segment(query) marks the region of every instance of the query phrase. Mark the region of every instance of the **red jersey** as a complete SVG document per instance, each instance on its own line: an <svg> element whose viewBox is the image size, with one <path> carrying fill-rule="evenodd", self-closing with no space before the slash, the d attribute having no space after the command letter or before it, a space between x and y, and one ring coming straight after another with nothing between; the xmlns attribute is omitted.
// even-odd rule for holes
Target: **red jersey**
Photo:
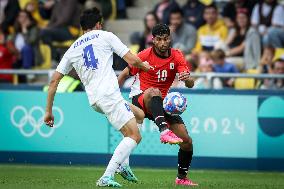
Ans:
<svg viewBox="0 0 284 189"><path fill-rule="evenodd" d="M177 73L185 72L189 72L189 70L183 55L181 51L171 48L170 51L170 56L166 58L161 57L155 53L153 47L151 47L144 50L137 55L142 61L146 61L155 69L145 72L138 68L130 67L130 75L135 75L135 80L131 88L130 98L141 93L147 89L152 87L157 88L161 91L163 99L166 96L174 80Z"/></svg>

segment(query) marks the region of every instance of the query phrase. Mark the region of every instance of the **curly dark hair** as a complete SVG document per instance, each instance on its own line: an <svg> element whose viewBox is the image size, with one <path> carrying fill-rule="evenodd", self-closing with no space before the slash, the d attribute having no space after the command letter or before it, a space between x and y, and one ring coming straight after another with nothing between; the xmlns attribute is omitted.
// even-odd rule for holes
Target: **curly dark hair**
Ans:
<svg viewBox="0 0 284 189"><path fill-rule="evenodd" d="M166 35L170 35L170 31L169 27L165 24L158 24L154 26L152 30L152 33L153 37L165 35L166 33Z"/></svg>

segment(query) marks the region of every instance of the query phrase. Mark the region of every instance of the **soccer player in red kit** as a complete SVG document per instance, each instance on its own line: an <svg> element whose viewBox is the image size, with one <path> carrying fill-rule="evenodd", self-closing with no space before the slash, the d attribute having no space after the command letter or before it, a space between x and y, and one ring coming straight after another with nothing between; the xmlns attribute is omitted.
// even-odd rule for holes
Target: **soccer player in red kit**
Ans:
<svg viewBox="0 0 284 189"><path fill-rule="evenodd" d="M180 148L178 154L178 173L175 181L177 185L182 185L195 186L197 185L187 178L187 174L191 163L193 152L192 140L188 133L181 116L173 116L165 113L163 107L163 99L167 94L177 74L180 81L184 81L187 88L193 88L194 82L190 77L189 70L183 55L179 50L170 48L171 39L170 38L170 30L168 26L164 24L158 24L152 29L153 41L153 47L148 48L139 53L138 56L142 61L147 61L154 69L147 72L141 70L133 67L128 67L123 70L119 76L118 80L121 87L125 80L130 75L135 75L135 80L131 88L130 96L133 104L143 110L144 116L134 110L133 111L137 120L143 118L143 116L155 122L161 132L160 139L164 143L179 144ZM174 139L174 141L168 142L169 138ZM136 178L132 172L128 175L132 175Z"/></svg>

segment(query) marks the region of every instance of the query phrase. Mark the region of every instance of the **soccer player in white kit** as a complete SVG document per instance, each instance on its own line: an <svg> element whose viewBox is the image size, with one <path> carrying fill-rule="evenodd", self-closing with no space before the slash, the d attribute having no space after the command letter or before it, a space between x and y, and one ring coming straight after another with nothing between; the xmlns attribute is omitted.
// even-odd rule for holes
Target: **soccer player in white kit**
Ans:
<svg viewBox="0 0 284 189"><path fill-rule="evenodd" d="M147 62L142 62L139 58L132 54L126 46L121 42L117 36L110 32L102 31L102 17L97 7L89 10L84 11L80 19L80 23L83 30L84 34L76 40L66 52L60 62L53 76L49 86L46 111L44 121L48 126L52 127L54 123L54 117L52 113L52 107L57 87L63 76L69 73L73 66L85 87L90 105L97 111L106 115L106 116L115 129L119 130L124 136L122 140L115 150L103 176L97 182L97 186L107 186L120 187L121 185L113 180L115 172L119 166L126 159L141 140L141 136L134 116L128 104L123 98L120 91L116 75L112 67L113 63L113 51L128 63L143 70L147 71L151 68Z"/></svg>

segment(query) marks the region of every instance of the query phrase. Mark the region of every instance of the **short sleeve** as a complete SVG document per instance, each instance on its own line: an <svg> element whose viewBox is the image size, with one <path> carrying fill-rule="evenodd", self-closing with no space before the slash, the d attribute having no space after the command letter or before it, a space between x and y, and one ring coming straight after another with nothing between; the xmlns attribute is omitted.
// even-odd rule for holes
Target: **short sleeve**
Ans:
<svg viewBox="0 0 284 189"><path fill-rule="evenodd" d="M280 26L284 26L284 21L283 17L284 13L284 9L282 5L278 5L275 9L273 15L272 21L272 25Z"/></svg>
<svg viewBox="0 0 284 189"><path fill-rule="evenodd" d="M59 64L56 69L56 71L64 75L68 74L71 70L72 69L72 65L68 58L67 57L66 53L61 60Z"/></svg>
<svg viewBox="0 0 284 189"><path fill-rule="evenodd" d="M110 32L108 32L108 38L107 38L110 45L115 53L122 58L129 50L127 46L123 44L119 38L117 36Z"/></svg>
<svg viewBox="0 0 284 189"><path fill-rule="evenodd" d="M256 4L253 9L251 17L251 23L254 25L258 25L259 23L259 13L258 15L259 11L258 12L259 8L259 4Z"/></svg>
<svg viewBox="0 0 284 189"><path fill-rule="evenodd" d="M182 53L180 52L178 52L177 55L177 59L178 63L177 70L178 73L187 72L189 73L189 69L185 59Z"/></svg>

